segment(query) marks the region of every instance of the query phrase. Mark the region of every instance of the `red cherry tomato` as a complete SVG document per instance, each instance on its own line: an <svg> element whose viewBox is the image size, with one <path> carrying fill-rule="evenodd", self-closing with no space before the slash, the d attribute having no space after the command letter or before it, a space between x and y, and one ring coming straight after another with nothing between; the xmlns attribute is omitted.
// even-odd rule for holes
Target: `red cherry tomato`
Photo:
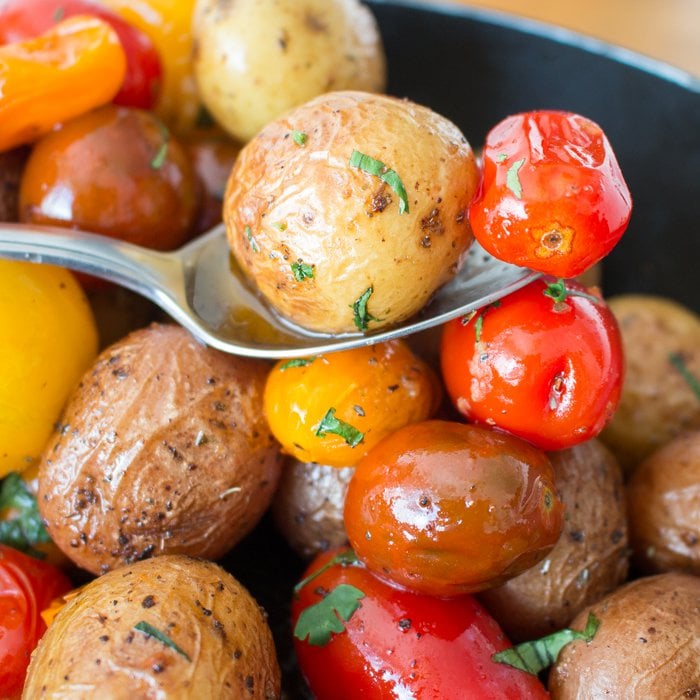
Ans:
<svg viewBox="0 0 700 700"><path fill-rule="evenodd" d="M93 15L110 24L118 36L127 58L127 70L123 85L113 101L117 104L147 109L154 107L158 97L162 75L161 60L153 42L145 33L126 22L112 11L90 0L7 0L0 6L0 43L13 43L39 36L63 19L76 15Z"/></svg>
<svg viewBox="0 0 700 700"><path fill-rule="evenodd" d="M50 565L4 545L0 545L0 698L17 698L21 693L31 653L47 627L39 614L43 609L48 608L52 600L70 590L72 584L61 571Z"/></svg>
<svg viewBox="0 0 700 700"><path fill-rule="evenodd" d="M303 587L292 604L292 618L296 625L302 612L329 597L338 586L343 584L355 587L363 597L340 633L335 633L323 647L295 637L295 648L300 668L317 700L336 700L418 698L487 700L497 698L505 700L547 698L548 694L537 677L491 660L493 654L511 646L498 625L473 597L467 595L456 598L446 599L412 593L383 583L361 565L343 565L335 564ZM335 552L321 554L311 565L307 574L317 571L334 557Z"/></svg>
<svg viewBox="0 0 700 700"><path fill-rule="evenodd" d="M579 115L554 111L536 111L507 117L488 133L483 152L483 175L481 185L470 206L469 215L474 235L484 248L497 258L559 277L575 277L607 255L625 231L631 214L631 197L608 139L597 124Z"/></svg>
<svg viewBox="0 0 700 700"><path fill-rule="evenodd" d="M624 361L619 329L612 313L602 299L586 294L585 288L572 282L554 282L550 279L540 279L480 310L469 319L456 319L445 325L441 347L441 367L447 390L456 408L470 420L495 426L525 439L547 451L569 447L596 436L611 417L618 403L624 371ZM557 301L544 292L557 294L568 289L567 297Z"/></svg>

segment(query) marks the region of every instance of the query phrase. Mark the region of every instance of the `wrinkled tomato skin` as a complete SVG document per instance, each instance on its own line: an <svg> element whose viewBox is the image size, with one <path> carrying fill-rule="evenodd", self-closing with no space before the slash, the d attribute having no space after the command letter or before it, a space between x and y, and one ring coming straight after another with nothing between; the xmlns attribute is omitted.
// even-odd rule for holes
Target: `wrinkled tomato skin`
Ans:
<svg viewBox="0 0 700 700"><path fill-rule="evenodd" d="M395 700L399 698L419 698L423 700L494 699L507 700L548 698L547 693L537 677L492 661L491 654L512 646L498 625L472 596L444 599L416 594L393 587L381 581L360 565L344 566L334 565L302 589L292 604L292 616L295 623L302 610L319 601L324 593L341 584L349 584L364 592L359 607L345 624L345 631L334 635L325 646L315 646L295 638L295 649L301 670L317 700ZM329 552L319 556L310 566L307 574L320 568L336 552Z"/></svg>
<svg viewBox="0 0 700 700"><path fill-rule="evenodd" d="M126 55L127 65L126 75L121 88L113 100L115 104L145 109L153 108L157 102L162 76L161 60L153 42L145 33L125 21L114 12L90 0L7 0L0 8L0 44L18 42L38 36L51 28L62 19L77 15L88 15L97 17L107 22L115 31Z"/></svg>
<svg viewBox="0 0 700 700"><path fill-rule="evenodd" d="M72 584L61 571L42 561L35 559L4 545L0 545L0 698L18 698L21 693L31 653L46 629L40 614L54 599L70 590Z"/></svg>
<svg viewBox="0 0 700 700"><path fill-rule="evenodd" d="M546 556L561 535L564 509L555 489L552 465L544 453L518 438L486 428L450 421L434 420L407 426L386 437L357 464L346 495L344 517L347 536L358 558L376 575L410 590L434 596L454 596L498 585L529 568Z"/></svg>
<svg viewBox="0 0 700 700"><path fill-rule="evenodd" d="M457 410L470 421L492 425L522 438L547 451L567 448L596 436L612 416L618 404L624 375L624 358L619 328L613 314L602 299L593 299L577 294L586 290L572 282L566 284L573 292L560 304L543 294L552 280L540 279L481 310L466 323L464 319L455 319L444 326L441 348L442 373L449 396Z"/></svg>
<svg viewBox="0 0 700 700"><path fill-rule="evenodd" d="M483 172L481 184L470 206L469 217L475 237L486 250L501 260L563 278L569 278L580 274L607 255L624 233L631 215L631 196L609 141L598 125L580 115L556 111L535 111L508 117L493 128L487 136L483 152Z"/></svg>

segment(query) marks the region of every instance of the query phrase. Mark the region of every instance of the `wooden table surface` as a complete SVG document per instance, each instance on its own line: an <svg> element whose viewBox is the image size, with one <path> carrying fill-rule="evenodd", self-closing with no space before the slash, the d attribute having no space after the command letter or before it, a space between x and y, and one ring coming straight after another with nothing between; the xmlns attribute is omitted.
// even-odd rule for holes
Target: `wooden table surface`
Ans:
<svg viewBox="0 0 700 700"><path fill-rule="evenodd" d="M700 0L456 0L463 4L502 11L562 26L627 48L668 63L700 77Z"/></svg>

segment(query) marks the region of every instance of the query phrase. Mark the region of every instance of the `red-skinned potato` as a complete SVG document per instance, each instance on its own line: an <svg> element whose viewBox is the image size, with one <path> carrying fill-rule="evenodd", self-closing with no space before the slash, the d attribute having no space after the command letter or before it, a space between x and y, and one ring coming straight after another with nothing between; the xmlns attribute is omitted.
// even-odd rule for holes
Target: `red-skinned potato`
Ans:
<svg viewBox="0 0 700 700"><path fill-rule="evenodd" d="M478 181L478 171L471 148L455 124L424 106L386 96L347 91L326 94L308 102L267 125L241 152L229 180L223 211L229 242L237 262L267 300L282 316L307 329L323 332L371 331L400 321L419 311L436 290L456 273L473 238L465 212Z"/></svg>
<svg viewBox="0 0 700 700"><path fill-rule="evenodd" d="M75 391L44 453L39 472L39 508L51 537L76 564L96 574L151 556L166 553L183 553L214 559L220 557L253 528L270 503L281 469L280 451L262 416L262 395L268 364L221 353L200 344L185 330L175 325L153 325L133 333L103 352Z"/></svg>

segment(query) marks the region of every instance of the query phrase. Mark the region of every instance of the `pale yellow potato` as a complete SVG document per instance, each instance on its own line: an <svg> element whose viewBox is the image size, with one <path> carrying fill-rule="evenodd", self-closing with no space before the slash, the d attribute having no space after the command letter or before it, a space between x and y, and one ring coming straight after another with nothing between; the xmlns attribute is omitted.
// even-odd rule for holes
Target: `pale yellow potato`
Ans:
<svg viewBox="0 0 700 700"><path fill-rule="evenodd" d="M239 140L246 142L267 123L288 110L324 92L351 89L381 92L385 89L386 71L384 51L377 24L369 9L356 0L198 0L195 6L193 25L195 73L201 98L218 123Z"/></svg>
<svg viewBox="0 0 700 700"><path fill-rule="evenodd" d="M443 116L407 100L361 92L346 91L321 95L268 125L241 152L230 177L224 203L224 214L230 246L238 263L268 301L283 316L306 329L331 333L376 330L412 316L425 305L436 290L455 275L473 238L466 211L478 183L479 174L472 149L458 128ZM387 183L379 176L350 163L354 152L376 160L395 173L400 183ZM402 214L400 184L404 186L406 210Z"/></svg>
<svg viewBox="0 0 700 700"><path fill-rule="evenodd" d="M262 610L244 587L218 564L176 555L164 555L101 576L86 586L60 610L32 656L23 695L24 699L51 698L134 700L138 698L225 699L273 700L280 697L280 673L272 635Z"/></svg>

